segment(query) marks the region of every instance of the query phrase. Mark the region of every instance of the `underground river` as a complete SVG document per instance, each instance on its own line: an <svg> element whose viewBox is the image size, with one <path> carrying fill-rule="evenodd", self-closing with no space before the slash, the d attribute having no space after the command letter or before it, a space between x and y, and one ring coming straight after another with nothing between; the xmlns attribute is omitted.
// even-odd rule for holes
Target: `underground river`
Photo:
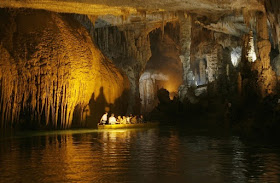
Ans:
<svg viewBox="0 0 280 183"><path fill-rule="evenodd" d="M245 141L237 136L224 135L213 133L205 129L165 127L150 129L96 130L78 130L35 132L19 132L7 135L2 134L0 141L0 182L40 182L44 183L53 182L279 182L280 166L280 146L272 143Z"/></svg>

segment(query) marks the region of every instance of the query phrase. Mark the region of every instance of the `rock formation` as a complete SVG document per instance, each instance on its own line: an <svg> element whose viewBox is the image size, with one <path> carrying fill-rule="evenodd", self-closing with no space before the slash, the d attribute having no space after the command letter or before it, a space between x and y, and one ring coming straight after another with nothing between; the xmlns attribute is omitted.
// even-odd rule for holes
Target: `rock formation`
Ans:
<svg viewBox="0 0 280 183"><path fill-rule="evenodd" d="M258 72L258 87L259 85L261 95L264 97L268 95L274 94L275 92L277 81L275 72L272 69L270 62L270 58L271 44L269 40L269 36L267 24L267 19L266 14L262 13L264 12L259 12L257 15L257 45L259 55L258 60L254 63L253 68L257 70Z"/></svg>

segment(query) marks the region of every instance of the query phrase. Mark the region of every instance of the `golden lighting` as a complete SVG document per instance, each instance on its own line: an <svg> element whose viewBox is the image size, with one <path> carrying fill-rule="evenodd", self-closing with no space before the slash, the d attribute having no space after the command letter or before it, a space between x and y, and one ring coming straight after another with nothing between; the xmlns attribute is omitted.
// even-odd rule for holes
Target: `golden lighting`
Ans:
<svg viewBox="0 0 280 183"><path fill-rule="evenodd" d="M178 88L179 86L176 82L172 82L170 79L169 81L165 82L163 86L165 89L169 91L169 96L171 100L173 100L175 96L176 96L178 92Z"/></svg>
<svg viewBox="0 0 280 183"><path fill-rule="evenodd" d="M109 59L104 56L98 48L94 45L88 32L82 26L73 28L72 24L76 24L70 20L66 21L62 15L46 12L37 12L33 11L30 15L18 14L21 19L22 24L17 25L18 29L22 30L19 39L23 41L16 44L24 42L25 49L13 50L16 54L12 56L5 46L0 45L0 63L2 66L0 69L0 77L2 89L2 94L1 99L3 100L1 108L2 115L7 117L3 120L14 123L19 120L20 113L27 107L32 110L34 120L39 121L44 117L47 125L50 124L56 128L60 120L60 128L67 128L71 126L74 110L77 105L81 106L81 109L85 109L93 95L95 100L102 95L108 104L112 104L122 95L123 91L129 88L128 79L120 73L120 72ZM20 60L22 54L28 55L31 53L25 53L24 50L32 49L27 46L34 44L32 40L36 40L36 49L30 59ZM30 23L30 17L36 17L38 20L48 18L39 24ZM23 29L30 26L30 30ZM2 121L3 126L8 124ZM26 37L32 37L33 39L26 39ZM55 27L53 30L48 27ZM14 97L14 101L9 100ZM41 58L50 58L44 60Z"/></svg>

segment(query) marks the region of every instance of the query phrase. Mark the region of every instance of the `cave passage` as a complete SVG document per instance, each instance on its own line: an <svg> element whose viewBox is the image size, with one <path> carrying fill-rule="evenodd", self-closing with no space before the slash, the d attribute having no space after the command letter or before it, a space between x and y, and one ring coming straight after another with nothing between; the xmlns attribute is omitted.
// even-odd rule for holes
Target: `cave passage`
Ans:
<svg viewBox="0 0 280 183"><path fill-rule="evenodd" d="M168 90L171 100L176 96L178 97L178 89L182 82L183 71L182 64L179 57L180 55L180 48L178 40L174 35L179 34L178 29L178 24L172 24L168 23L164 28L164 34L162 30L158 29L150 33L151 49L152 55L145 68L142 75L140 77L139 85L139 89L141 101L141 112L144 113L151 112L154 107L158 104L158 100L157 93L159 89L164 88Z"/></svg>

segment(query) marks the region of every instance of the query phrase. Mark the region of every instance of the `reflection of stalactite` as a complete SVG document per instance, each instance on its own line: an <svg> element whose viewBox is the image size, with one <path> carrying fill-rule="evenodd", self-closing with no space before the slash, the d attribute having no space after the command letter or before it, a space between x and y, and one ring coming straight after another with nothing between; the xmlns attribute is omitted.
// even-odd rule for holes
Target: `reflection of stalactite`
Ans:
<svg viewBox="0 0 280 183"><path fill-rule="evenodd" d="M107 103L113 103L120 96L125 87L123 77L108 59L107 60L93 44L90 37L84 29L75 21L69 18L54 13L50 13L43 11L33 11L28 14L28 22L25 16L24 11L17 13L15 19L19 18L16 32L5 32L2 29L0 35L17 35L12 38L14 48L8 50L4 42L0 47L0 81L1 97L0 95L1 126L6 127L10 125L16 124L24 118L27 121L32 121L40 125L61 128L67 128L71 126L74 110L78 104L81 111L88 104L93 92L97 98L100 93L99 89L104 87L104 93ZM31 26L27 23L32 19L45 19L47 20Z"/></svg>

